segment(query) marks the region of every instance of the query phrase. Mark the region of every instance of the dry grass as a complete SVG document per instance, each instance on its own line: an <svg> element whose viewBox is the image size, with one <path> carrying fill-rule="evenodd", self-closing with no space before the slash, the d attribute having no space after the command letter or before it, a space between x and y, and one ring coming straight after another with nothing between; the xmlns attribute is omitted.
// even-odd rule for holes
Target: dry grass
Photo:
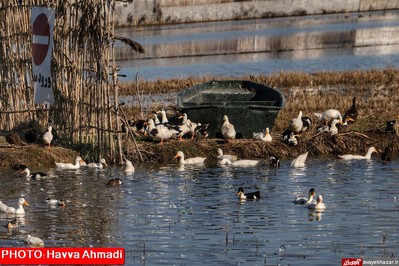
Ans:
<svg viewBox="0 0 399 266"><path fill-rule="evenodd" d="M142 81L137 84L133 83L126 83L121 85L121 95L136 94L137 87L142 94L153 94L177 92L198 84L215 79L223 80L232 79L248 79L272 87L276 87L284 93L286 100L285 106L280 112L273 129L275 132L284 130L291 118L295 117L300 110L306 115L316 119L313 113L320 112L330 108L338 109L343 113L351 106L352 98L356 95L359 112L359 119L351 129L365 131L384 128L386 120L395 119L399 112L399 69L389 68L383 70L354 71L346 72L321 72L315 73L285 72L268 75L237 77L228 77L218 78L209 76L203 77L193 77L185 79L160 80L152 82ZM136 119L135 114L139 113L137 105L127 112L132 119ZM153 108L160 108L155 103Z"/></svg>

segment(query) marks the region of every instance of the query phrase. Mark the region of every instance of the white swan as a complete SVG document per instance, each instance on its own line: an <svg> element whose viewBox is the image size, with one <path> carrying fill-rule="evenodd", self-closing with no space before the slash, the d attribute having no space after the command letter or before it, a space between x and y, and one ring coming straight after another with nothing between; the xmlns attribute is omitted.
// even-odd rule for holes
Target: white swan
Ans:
<svg viewBox="0 0 399 266"><path fill-rule="evenodd" d="M79 155L75 160L75 164L69 163L67 163L55 162L57 168L64 169L79 169L81 165L79 164L84 161L82 159Z"/></svg>
<svg viewBox="0 0 399 266"><path fill-rule="evenodd" d="M305 205L312 203L315 195L315 190L316 189L312 188L309 190L308 197L303 196L299 196L295 198L294 203L297 204L307 204Z"/></svg>
<svg viewBox="0 0 399 266"><path fill-rule="evenodd" d="M205 162L206 157L196 157L185 159L184 153L182 151L178 151L174 158L179 158L179 163L182 164L201 164Z"/></svg>
<svg viewBox="0 0 399 266"><path fill-rule="evenodd" d="M248 159L233 161L233 162L228 159L223 159L220 161L220 165L228 165L242 167L252 167L256 166L259 162L259 160L248 160Z"/></svg>
<svg viewBox="0 0 399 266"><path fill-rule="evenodd" d="M316 210L317 211L321 211L326 209L326 207L324 203L323 204L323 199L322 195L319 195L317 198L317 203L312 203L308 205L307 206L308 209Z"/></svg>
<svg viewBox="0 0 399 266"><path fill-rule="evenodd" d="M300 155L292 161L291 166L296 167L303 167L305 166L305 162L307 158L308 154L308 152L304 153Z"/></svg>
<svg viewBox="0 0 399 266"><path fill-rule="evenodd" d="M7 214L25 214L25 210L24 210L23 206L29 206L28 202L23 198L20 198L18 201L18 208L10 207L0 201L0 211Z"/></svg>
<svg viewBox="0 0 399 266"><path fill-rule="evenodd" d="M234 125L230 123L227 115L224 115L223 117L223 121L224 121L221 128L221 131L224 139L234 139L236 136L236 131Z"/></svg>
<svg viewBox="0 0 399 266"><path fill-rule="evenodd" d="M289 124L289 125L288 129L292 132L299 134L301 131L303 126L302 115L302 111L300 111L297 117L292 119Z"/></svg>
<svg viewBox="0 0 399 266"><path fill-rule="evenodd" d="M378 153L378 152L375 147L370 147L367 152L366 155L362 156L363 155L353 155L349 154L343 155L339 155L338 154L339 158L346 160L359 159L365 159L370 160L371 158L372 153L374 152Z"/></svg>
<svg viewBox="0 0 399 266"><path fill-rule="evenodd" d="M272 142L272 137L269 132L270 132L269 128L267 126L265 133L262 132L258 133L253 133L253 139L258 140L260 140L264 142Z"/></svg>
<svg viewBox="0 0 399 266"><path fill-rule="evenodd" d="M44 241L41 239L40 238L29 235L27 235L27 236L24 240L25 243L32 246L44 246Z"/></svg>
<svg viewBox="0 0 399 266"><path fill-rule="evenodd" d="M48 175L46 174L41 172L31 173L29 169L27 168L26 168L20 173L26 173L26 178L29 179L41 179L46 177Z"/></svg>
<svg viewBox="0 0 399 266"><path fill-rule="evenodd" d="M219 160L228 159L231 161L235 161L237 160L237 156L236 155L224 154L222 149L219 148L217 149L218 153L217 159Z"/></svg>
<svg viewBox="0 0 399 266"><path fill-rule="evenodd" d="M134 172L135 172L135 168L133 164L130 160L126 159L125 160L125 166L124 171L126 174L130 174Z"/></svg>
<svg viewBox="0 0 399 266"><path fill-rule="evenodd" d="M105 166L108 166L105 159L103 158L101 158L99 163L91 163L87 164L88 167L93 168L97 168L101 169Z"/></svg>
<svg viewBox="0 0 399 266"><path fill-rule="evenodd" d="M45 145L50 147L51 143L53 139L52 128L52 126L50 126L49 125L48 130L43 136L43 141Z"/></svg>

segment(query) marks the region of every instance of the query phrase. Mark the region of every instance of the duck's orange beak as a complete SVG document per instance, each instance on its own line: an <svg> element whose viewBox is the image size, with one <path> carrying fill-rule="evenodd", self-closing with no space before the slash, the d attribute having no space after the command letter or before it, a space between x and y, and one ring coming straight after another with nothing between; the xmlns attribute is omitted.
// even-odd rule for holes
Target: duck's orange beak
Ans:
<svg viewBox="0 0 399 266"><path fill-rule="evenodd" d="M175 159L180 157L177 153L174 158Z"/></svg>
<svg viewBox="0 0 399 266"><path fill-rule="evenodd" d="M25 206L29 206L29 203L26 201L24 201L23 204Z"/></svg>

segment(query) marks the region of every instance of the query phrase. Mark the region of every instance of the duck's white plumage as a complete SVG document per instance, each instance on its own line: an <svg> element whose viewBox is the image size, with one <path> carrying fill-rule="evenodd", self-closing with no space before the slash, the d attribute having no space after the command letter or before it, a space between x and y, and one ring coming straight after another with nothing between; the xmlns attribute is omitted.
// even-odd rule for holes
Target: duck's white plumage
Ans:
<svg viewBox="0 0 399 266"><path fill-rule="evenodd" d="M126 159L125 160L125 165L124 172L130 174L128 173L133 173L135 170L135 168L133 164L130 160Z"/></svg>
<svg viewBox="0 0 399 266"><path fill-rule="evenodd" d="M49 125L48 130L43 136L43 141L45 145L50 146L53 139L52 128L52 126L50 126Z"/></svg>
<svg viewBox="0 0 399 266"><path fill-rule="evenodd" d="M308 154L308 152L304 153L300 155L292 161L291 166L296 167L303 167L305 166L305 162L307 158Z"/></svg>
<svg viewBox="0 0 399 266"><path fill-rule="evenodd" d="M79 169L81 165L80 163L84 161L82 159L79 155L75 160L75 164L69 163L55 162L57 168L64 169Z"/></svg>
<svg viewBox="0 0 399 266"><path fill-rule="evenodd" d="M100 163L91 163L87 164L88 167L93 168L97 168L101 169L105 166L108 166L105 159L103 158L101 158L99 162Z"/></svg>
<svg viewBox="0 0 399 266"><path fill-rule="evenodd" d="M221 131L224 139L234 139L236 136L236 131L234 125L230 123L227 115L224 115L223 117L223 121L224 121L221 128Z"/></svg>
<svg viewBox="0 0 399 266"><path fill-rule="evenodd" d="M245 159L234 161L232 161L228 159L222 159L220 162L221 165L228 165L242 167L252 167L256 166L259 162L259 160L253 160Z"/></svg>
<svg viewBox="0 0 399 266"><path fill-rule="evenodd" d="M219 148L217 149L218 153L217 159L219 160L228 159L231 161L235 161L237 160L237 156L236 155L224 154L222 149Z"/></svg>
<svg viewBox="0 0 399 266"><path fill-rule="evenodd" d="M44 246L44 241L41 239L40 238L29 235L27 235L27 236L24 240L24 241L27 245L34 246Z"/></svg>
<svg viewBox="0 0 399 266"><path fill-rule="evenodd" d="M265 133L262 132L258 133L253 133L253 139L260 140L264 142L272 142L272 135L271 137L269 128L266 128Z"/></svg>
<svg viewBox="0 0 399 266"><path fill-rule="evenodd" d="M319 195L317 198L317 203L312 203L307 205L307 208L310 209L314 210L319 211L325 210L326 208L325 204L323 203L323 199L322 195Z"/></svg>
<svg viewBox="0 0 399 266"><path fill-rule="evenodd" d="M378 154L378 152L375 147L370 147L367 152L366 155L362 156L363 155L355 155L349 154L343 155L339 155L339 158L346 160L359 159L363 159L370 160L371 158L372 153L377 152Z"/></svg>
<svg viewBox="0 0 399 266"><path fill-rule="evenodd" d="M7 214L25 214L25 210L24 210L23 206L29 206L28 202L23 198L20 198L18 201L18 207L16 208L8 206L0 201L0 211Z"/></svg>
<svg viewBox="0 0 399 266"><path fill-rule="evenodd" d="M302 111L300 111L297 117L292 119L289 124L289 125L288 129L292 132L296 133L300 133L302 129L303 125L302 116Z"/></svg>
<svg viewBox="0 0 399 266"><path fill-rule="evenodd" d="M328 109L322 113L320 118L322 122L324 122L326 124L330 124L334 119L338 119L341 124L342 122L342 116L338 110L334 109Z"/></svg>
<svg viewBox="0 0 399 266"><path fill-rule="evenodd" d="M48 175L46 174L41 172L33 173L31 172L29 168L25 168L21 173L26 173L26 178L29 179L41 179L46 177Z"/></svg>
<svg viewBox="0 0 399 266"><path fill-rule="evenodd" d="M331 125L329 129L329 131L331 135L335 135L338 134L338 129L336 125L340 122L338 119L333 119L331 123Z"/></svg>
<svg viewBox="0 0 399 266"><path fill-rule="evenodd" d="M201 164L205 162L206 157L197 157L189 158L185 159L184 153L182 151L178 151L176 155L175 154L175 159L178 158L179 158L179 163L182 164Z"/></svg>
<svg viewBox="0 0 399 266"><path fill-rule="evenodd" d="M154 120L151 119L151 118L147 120L148 124L148 126L149 134L156 138L160 139L160 144L163 144L163 140L167 140L176 135L180 132L172 128L167 127L166 125L162 124L155 125Z"/></svg>

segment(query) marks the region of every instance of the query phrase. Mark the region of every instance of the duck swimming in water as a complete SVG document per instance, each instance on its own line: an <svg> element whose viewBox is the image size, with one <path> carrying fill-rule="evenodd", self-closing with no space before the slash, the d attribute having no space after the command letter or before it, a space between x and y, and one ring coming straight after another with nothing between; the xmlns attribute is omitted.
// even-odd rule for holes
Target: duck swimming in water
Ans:
<svg viewBox="0 0 399 266"><path fill-rule="evenodd" d="M26 178L29 179L41 179L46 177L47 175L46 173L40 172L31 173L29 169L27 168L25 168L21 173L21 174L26 173Z"/></svg>
<svg viewBox="0 0 399 266"><path fill-rule="evenodd" d="M174 158L179 158L179 163L182 164L203 164L206 158L207 157L196 157L185 159L184 153L182 151L178 151Z"/></svg>
<svg viewBox="0 0 399 266"><path fill-rule="evenodd" d="M313 188L309 189L308 197L303 196L299 196L295 198L294 203L296 204L300 204L302 205L307 204L311 204L313 201L315 195L315 190L316 189Z"/></svg>
<svg viewBox="0 0 399 266"><path fill-rule="evenodd" d="M238 195L239 199L243 200L247 199L251 199L255 200L260 198L260 192L258 191L254 192L244 193L244 189L243 187L239 187L237 193L237 197Z"/></svg>
<svg viewBox="0 0 399 266"><path fill-rule="evenodd" d="M350 160L354 159L356 160L363 159L370 160L371 158L372 153L376 152L377 153L378 153L377 149L374 147L370 147L367 152L366 155L362 156L363 155L354 155L350 154L342 155L338 155L339 157L340 158L344 160Z"/></svg>
<svg viewBox="0 0 399 266"><path fill-rule="evenodd" d="M317 198L317 203L312 203L308 205L307 206L308 209L316 210L317 211L321 211L326 209L326 207L324 203L323 204L323 199L322 195L319 195Z"/></svg>
<svg viewBox="0 0 399 266"><path fill-rule="evenodd" d="M2 212L8 214L25 214L25 212L23 206L29 206L28 202L23 198L20 198L18 201L18 208L10 207L6 205L0 201L0 212Z"/></svg>

